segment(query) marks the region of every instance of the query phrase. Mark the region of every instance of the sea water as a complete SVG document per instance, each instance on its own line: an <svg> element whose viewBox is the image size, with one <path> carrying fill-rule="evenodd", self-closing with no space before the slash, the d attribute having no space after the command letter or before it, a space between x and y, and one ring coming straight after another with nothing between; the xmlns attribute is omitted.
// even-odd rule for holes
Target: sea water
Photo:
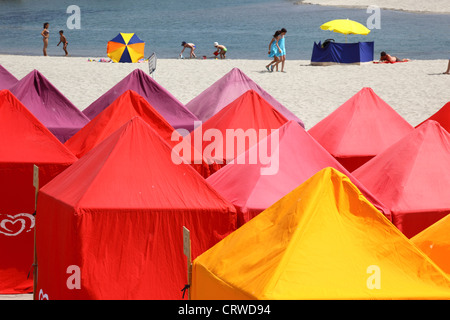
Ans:
<svg viewBox="0 0 450 320"><path fill-rule="evenodd" d="M296 1L280 0L140 0L135 1L113 0L72 0L68 1L54 0L0 0L0 53L13 54L41 55L43 45L41 33L44 22L50 22L50 33L48 54L52 56L64 55L61 44L58 48L59 30L63 30L69 42L68 49L70 56L106 57L106 44L120 32L134 33L146 43L145 56L155 52L159 58L177 58L180 54L182 41L195 43L197 57L213 57L213 43L218 42L228 48L227 59L267 59L268 45L275 31L283 27L287 29L286 46L288 59L310 59L314 43L331 38L338 42L346 42L345 35L321 30L320 25L334 19L349 19L357 21L365 25L373 13L365 8L345 8L300 4ZM450 59L450 15L406 12L402 11L380 10L378 28L373 28L368 36L352 35L347 36L347 42L374 41L376 59L381 50L402 58L419 59ZM78 26L73 28L74 11L66 10L72 5L79 7Z"/></svg>

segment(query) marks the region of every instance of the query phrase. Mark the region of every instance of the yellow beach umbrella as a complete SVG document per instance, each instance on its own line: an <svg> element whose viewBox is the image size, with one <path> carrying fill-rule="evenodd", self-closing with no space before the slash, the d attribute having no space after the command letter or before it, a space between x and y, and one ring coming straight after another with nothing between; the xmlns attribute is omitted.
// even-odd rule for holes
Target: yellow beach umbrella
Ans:
<svg viewBox="0 0 450 320"><path fill-rule="evenodd" d="M145 44L136 34L132 33L119 33L115 38L108 42L107 47L107 52L108 56L115 62L130 62L134 63L138 61L144 57L144 52Z"/></svg>
<svg viewBox="0 0 450 320"><path fill-rule="evenodd" d="M360 23L352 20L346 19L338 19L327 22L320 26L320 29L327 30L339 33L345 34L346 36L349 34L355 34L366 35L370 33L369 29Z"/></svg>

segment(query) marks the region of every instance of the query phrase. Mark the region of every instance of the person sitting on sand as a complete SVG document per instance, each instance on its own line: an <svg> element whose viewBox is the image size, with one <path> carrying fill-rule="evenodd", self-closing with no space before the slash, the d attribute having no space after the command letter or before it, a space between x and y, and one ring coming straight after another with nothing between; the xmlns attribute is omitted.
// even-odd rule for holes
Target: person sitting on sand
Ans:
<svg viewBox="0 0 450 320"><path fill-rule="evenodd" d="M383 51L380 55L380 61L386 61L391 63L398 62L402 62L409 61L409 59L399 59L398 57L392 56Z"/></svg>
<svg viewBox="0 0 450 320"><path fill-rule="evenodd" d="M450 60L449 58L448 66L447 70L443 73L445 74L450 74Z"/></svg>
<svg viewBox="0 0 450 320"><path fill-rule="evenodd" d="M186 43L184 40L181 45L183 46L183 48L180 54L180 57L182 57L182 54L186 48L190 48L191 49L190 54L190 58L196 58L196 56L194 52L196 47L195 48L195 44L191 43Z"/></svg>
<svg viewBox="0 0 450 320"><path fill-rule="evenodd" d="M223 45L219 45L218 42L214 42L214 48L215 46L217 50L214 54L218 53L221 59L225 59L226 57L227 48Z"/></svg>
<svg viewBox="0 0 450 320"><path fill-rule="evenodd" d="M42 30L41 34L43 37L44 46L43 47L43 52L44 56L47 56L47 51L49 35L48 26L49 28L49 24L47 21L43 26L43 32Z"/></svg>
<svg viewBox="0 0 450 320"><path fill-rule="evenodd" d="M65 52L65 56L68 56L68 53L67 48L68 42L66 38L63 34L63 30L60 30L59 32L60 36L60 40L58 44L57 45L58 47L60 43L63 43L63 49Z"/></svg>

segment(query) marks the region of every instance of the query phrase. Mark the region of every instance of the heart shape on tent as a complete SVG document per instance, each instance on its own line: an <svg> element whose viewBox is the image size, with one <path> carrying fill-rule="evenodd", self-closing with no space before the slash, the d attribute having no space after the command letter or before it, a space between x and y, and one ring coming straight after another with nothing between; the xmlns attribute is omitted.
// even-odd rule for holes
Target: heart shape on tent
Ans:
<svg viewBox="0 0 450 320"><path fill-rule="evenodd" d="M33 215L25 213L14 215L5 215L0 214L0 233L1 233L7 236L16 236L22 233L27 228L26 232L28 232L33 228L35 223L35 219Z"/></svg>

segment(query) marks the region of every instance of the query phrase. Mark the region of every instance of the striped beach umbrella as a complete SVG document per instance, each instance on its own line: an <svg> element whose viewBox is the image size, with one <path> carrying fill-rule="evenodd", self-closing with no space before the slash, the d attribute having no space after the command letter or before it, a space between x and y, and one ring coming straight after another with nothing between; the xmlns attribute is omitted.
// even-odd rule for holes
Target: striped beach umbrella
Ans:
<svg viewBox="0 0 450 320"><path fill-rule="evenodd" d="M145 57L144 56L144 50L145 44L136 34L132 33L119 33L116 37L108 42L107 47L107 51L108 57L112 59L114 63L115 62L121 62L134 63Z"/></svg>

